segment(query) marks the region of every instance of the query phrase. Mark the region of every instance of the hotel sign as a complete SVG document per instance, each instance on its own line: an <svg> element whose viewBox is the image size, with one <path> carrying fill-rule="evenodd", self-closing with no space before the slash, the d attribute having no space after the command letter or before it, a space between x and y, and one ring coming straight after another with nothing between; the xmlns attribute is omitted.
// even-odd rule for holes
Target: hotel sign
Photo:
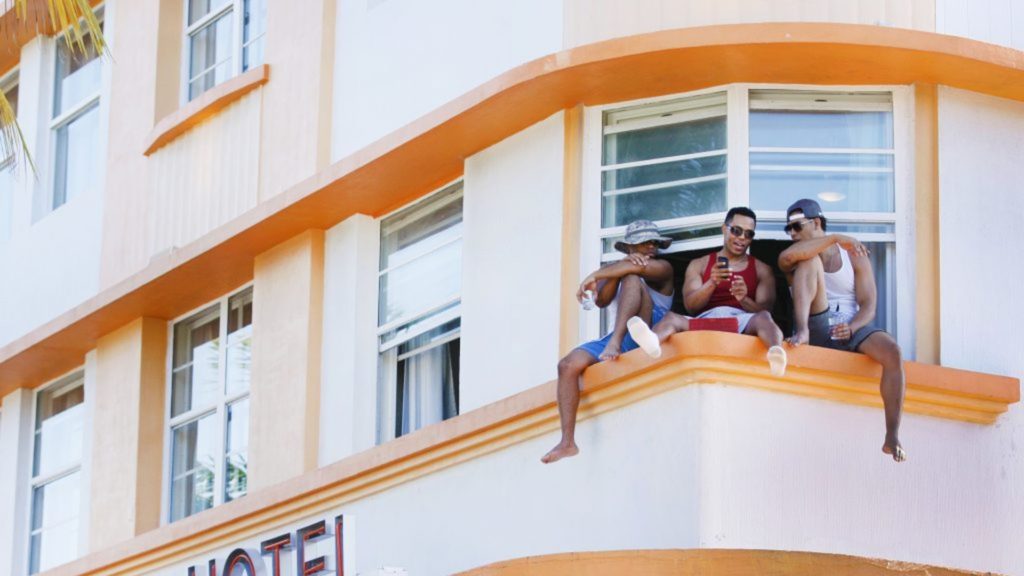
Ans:
<svg viewBox="0 0 1024 576"><path fill-rule="evenodd" d="M224 557L215 557L198 566L192 565L187 568L187 576L316 576L333 573L337 576L345 576L345 515L339 515L331 519L318 521L280 534L260 542L258 548L237 547ZM330 542L330 553L323 554L322 542ZM290 555L293 566L289 567L285 562ZM310 552L313 544L317 544L318 551Z"/></svg>

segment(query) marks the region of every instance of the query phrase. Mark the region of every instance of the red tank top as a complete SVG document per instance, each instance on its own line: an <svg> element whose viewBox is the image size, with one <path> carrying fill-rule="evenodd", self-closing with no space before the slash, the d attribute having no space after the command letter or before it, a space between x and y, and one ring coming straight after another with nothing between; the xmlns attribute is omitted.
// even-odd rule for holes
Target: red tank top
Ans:
<svg viewBox="0 0 1024 576"><path fill-rule="evenodd" d="M730 292L730 282L724 280L716 286L704 310L692 312L696 314L720 306L727 306L742 309L740 303ZM753 256L748 255L748 264L744 270L731 274L741 276L746 284L749 298L754 298L758 286L755 260ZM708 262L702 274L702 281L706 282L711 276L712 269L717 263L718 251L709 255Z"/></svg>

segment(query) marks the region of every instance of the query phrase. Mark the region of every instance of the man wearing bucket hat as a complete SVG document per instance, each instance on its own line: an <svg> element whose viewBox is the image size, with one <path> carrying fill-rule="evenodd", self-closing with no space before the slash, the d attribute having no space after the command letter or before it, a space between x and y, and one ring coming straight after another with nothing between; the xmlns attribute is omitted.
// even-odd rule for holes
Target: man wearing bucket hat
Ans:
<svg viewBox="0 0 1024 576"><path fill-rule="evenodd" d="M697 317L689 317L670 312L650 329L641 319L628 319L627 326L630 334L650 356L658 358L661 354L661 343L677 332L692 330L716 329L758 336L767 348L767 359L771 373L775 376L784 376L787 363L787 355L783 347L783 333L769 313L775 303L775 280L772 268L747 253L755 235L756 214L748 207L734 207L728 211L722 228L723 249L691 261L686 270L683 286L683 298L686 309Z"/></svg>
<svg viewBox="0 0 1024 576"><path fill-rule="evenodd" d="M600 361L616 359L620 354L638 347L626 331L626 319L637 316L648 322L658 322L671 307L673 295L673 269L669 263L657 258L657 251L668 247L673 240L660 234L656 225L647 220L637 220L628 225L623 240L615 243L615 249L626 254L621 260L605 265L584 278L575 296L582 303L590 295L598 307L604 308L615 302L615 325L613 331L600 339L583 344L562 358L558 365L557 396L562 433L560 442L542 458L542 462L550 463L579 453L574 438L576 415L579 402L579 378L587 367Z"/></svg>
<svg viewBox="0 0 1024 576"><path fill-rule="evenodd" d="M786 274L793 291L795 331L789 342L794 345L809 344L865 354L880 363L883 369L880 387L885 411L886 433L882 451L899 463L906 459L906 454L898 439L905 385L904 371L900 348L894 339L883 330L872 325L876 313L877 295L874 274L867 250L860 241L842 234L826 234L827 221L818 203L811 199L800 199L788 208L785 230L795 242L779 256L779 265Z"/></svg>

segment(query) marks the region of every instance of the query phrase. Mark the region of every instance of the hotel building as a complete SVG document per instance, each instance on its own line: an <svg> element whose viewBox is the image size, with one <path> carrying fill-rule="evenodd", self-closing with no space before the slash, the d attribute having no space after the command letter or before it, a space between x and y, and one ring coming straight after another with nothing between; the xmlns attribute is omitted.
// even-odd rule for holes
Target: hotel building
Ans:
<svg viewBox="0 0 1024 576"><path fill-rule="evenodd" d="M1024 573L1024 410L1018 402L1024 357L1019 226L1024 226L1024 2L1017 0L518 0L110 0L93 4L110 48L74 53L46 22L44 2L29 0L29 25L1 13L0 85L15 107L36 171L21 163L0 175L0 575L278 575L911 574ZM729 206L750 205L761 219L752 252L771 264L786 245L785 208L801 196L820 200L832 231L854 235L870 247L879 296L878 324L897 337L906 362L907 388L901 438L910 460L898 465L880 452L884 429L876 363L861 355L805 346L792 351L786 376L771 377L757 338L700 331L673 336L657 361L636 350L585 372L577 433L581 455L545 467L538 460L559 439L554 377L559 357L606 328L609 314L581 309L573 294L586 273L619 257L612 247L632 219L651 219L676 240L664 254L680 276L688 261L720 245L722 220ZM790 300L780 276L776 319L788 328Z"/></svg>

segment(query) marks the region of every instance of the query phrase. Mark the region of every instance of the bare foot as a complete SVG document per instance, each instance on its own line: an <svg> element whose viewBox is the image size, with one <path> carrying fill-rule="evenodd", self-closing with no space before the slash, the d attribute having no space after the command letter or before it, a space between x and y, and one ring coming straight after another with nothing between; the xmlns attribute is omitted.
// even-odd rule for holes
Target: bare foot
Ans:
<svg viewBox="0 0 1024 576"><path fill-rule="evenodd" d="M784 376L785 374L787 363L787 355L784 349L780 346L772 346L767 353L767 359L769 363L770 371L773 376L780 377Z"/></svg>
<svg viewBox="0 0 1024 576"><path fill-rule="evenodd" d="M557 445L541 458L541 461L546 464L552 463L564 458L572 457L578 454L579 450L573 441L567 444L561 442Z"/></svg>
<svg viewBox="0 0 1024 576"><path fill-rule="evenodd" d="M598 359L601 361L613 360L617 359L621 352L619 343L609 341L605 348L600 355Z"/></svg>
<svg viewBox="0 0 1024 576"><path fill-rule="evenodd" d="M906 452L896 438L887 436L882 448L883 453L891 455L896 462L902 462L906 460L907 456Z"/></svg>
<svg viewBox="0 0 1024 576"><path fill-rule="evenodd" d="M795 346L799 346L805 344L809 342L809 329L804 329L795 331L793 335L787 341L790 345Z"/></svg>

